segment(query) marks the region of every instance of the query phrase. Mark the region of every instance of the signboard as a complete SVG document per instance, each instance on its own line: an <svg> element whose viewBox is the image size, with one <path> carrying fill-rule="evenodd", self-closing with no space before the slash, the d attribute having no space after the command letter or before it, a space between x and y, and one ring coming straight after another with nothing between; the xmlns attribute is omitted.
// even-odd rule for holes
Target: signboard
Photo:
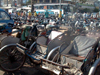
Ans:
<svg viewBox="0 0 100 75"><path fill-rule="evenodd" d="M17 1L14 1L14 6L17 7Z"/></svg>
<svg viewBox="0 0 100 75"><path fill-rule="evenodd" d="M47 6L44 6L44 9L47 9Z"/></svg>

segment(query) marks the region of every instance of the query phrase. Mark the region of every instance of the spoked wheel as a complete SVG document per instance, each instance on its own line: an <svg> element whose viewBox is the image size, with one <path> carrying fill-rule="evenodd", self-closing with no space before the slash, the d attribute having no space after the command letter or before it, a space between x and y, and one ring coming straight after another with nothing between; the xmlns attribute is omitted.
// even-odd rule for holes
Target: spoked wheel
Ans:
<svg viewBox="0 0 100 75"><path fill-rule="evenodd" d="M21 67L22 67L25 61L26 56L24 55L20 52L18 50L16 46L17 45L10 45L12 46L8 46L2 49L2 51L0 53L0 65L3 70L10 72L17 70Z"/></svg>

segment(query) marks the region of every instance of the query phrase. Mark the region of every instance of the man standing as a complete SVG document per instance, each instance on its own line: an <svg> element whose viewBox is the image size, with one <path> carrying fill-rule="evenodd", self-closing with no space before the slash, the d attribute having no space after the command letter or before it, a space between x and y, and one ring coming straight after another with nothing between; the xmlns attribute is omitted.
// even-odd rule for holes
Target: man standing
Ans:
<svg viewBox="0 0 100 75"><path fill-rule="evenodd" d="M34 13L34 17L37 17L37 14L35 10Z"/></svg>
<svg viewBox="0 0 100 75"><path fill-rule="evenodd" d="M45 14L45 18L48 18L49 14L50 13L46 10Z"/></svg>

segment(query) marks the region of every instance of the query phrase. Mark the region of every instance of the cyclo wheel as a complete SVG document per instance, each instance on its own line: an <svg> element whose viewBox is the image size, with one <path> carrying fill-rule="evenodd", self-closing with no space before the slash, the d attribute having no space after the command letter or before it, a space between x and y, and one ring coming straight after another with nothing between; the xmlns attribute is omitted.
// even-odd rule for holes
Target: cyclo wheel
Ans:
<svg viewBox="0 0 100 75"><path fill-rule="evenodd" d="M10 72L16 71L17 70L21 67L22 67L25 61L26 55L25 55L18 51L17 47L15 46L17 45L11 45L9 46L8 46L2 49L2 51L0 53L0 65L3 70Z"/></svg>

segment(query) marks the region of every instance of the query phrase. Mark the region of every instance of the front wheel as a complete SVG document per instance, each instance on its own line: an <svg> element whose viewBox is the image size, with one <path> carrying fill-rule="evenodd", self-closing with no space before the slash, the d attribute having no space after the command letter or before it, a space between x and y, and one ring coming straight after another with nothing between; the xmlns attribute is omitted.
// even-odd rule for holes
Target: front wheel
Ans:
<svg viewBox="0 0 100 75"><path fill-rule="evenodd" d="M16 46L17 45L12 45L8 46L2 49L2 51L0 53L0 65L3 70L10 72L16 71L17 70L21 67L22 67L25 61L26 56L20 52L18 50Z"/></svg>

